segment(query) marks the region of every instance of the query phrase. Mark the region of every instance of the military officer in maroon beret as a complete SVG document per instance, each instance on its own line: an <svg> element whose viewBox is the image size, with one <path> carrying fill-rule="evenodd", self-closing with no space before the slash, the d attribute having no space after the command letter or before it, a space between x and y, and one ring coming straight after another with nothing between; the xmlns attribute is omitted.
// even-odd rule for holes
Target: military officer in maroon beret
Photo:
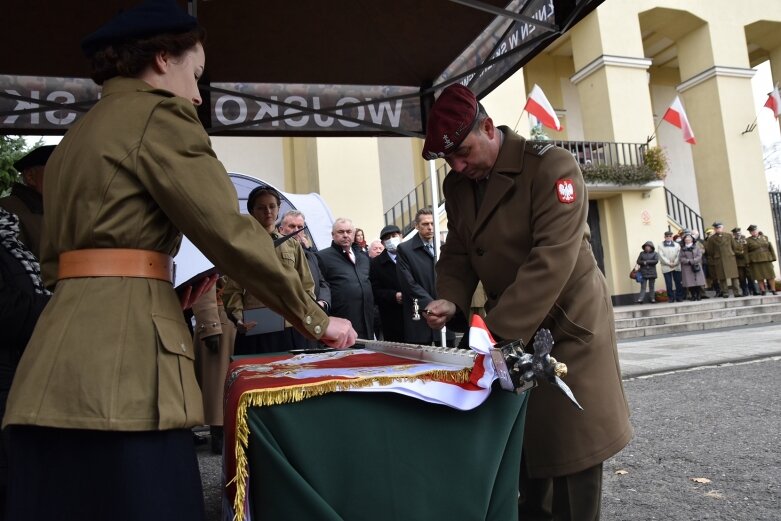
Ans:
<svg viewBox="0 0 781 521"><path fill-rule="evenodd" d="M551 329L554 339L553 356L570 367L567 382L585 410L579 412L554 387L544 384L531 391L524 438L519 507L522 519L599 519L603 462L621 450L633 435L619 369L611 301L604 276L598 268L589 243L590 232L586 223L588 196L582 175L571 153L547 143L527 141L505 126L496 127L468 88L454 84L443 91L430 112L423 154L426 159L444 158L453 169L444 182L449 237L437 265L437 300L427 305L425 317L432 327L464 328L475 286L481 281L488 297L485 322L496 339L520 339L529 346L539 328Z"/></svg>

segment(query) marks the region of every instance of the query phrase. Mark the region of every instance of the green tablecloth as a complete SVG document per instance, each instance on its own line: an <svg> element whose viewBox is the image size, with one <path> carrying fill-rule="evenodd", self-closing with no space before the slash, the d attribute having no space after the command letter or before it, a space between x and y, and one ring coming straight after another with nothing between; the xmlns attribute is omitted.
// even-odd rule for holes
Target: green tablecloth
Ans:
<svg viewBox="0 0 781 521"><path fill-rule="evenodd" d="M335 393L292 404L251 408L248 413L250 436L248 457L250 474L248 493L252 521L399 521L480 520L507 521L516 519L518 479L527 397L495 390L484 404L471 411L461 411L392 393Z"/></svg>

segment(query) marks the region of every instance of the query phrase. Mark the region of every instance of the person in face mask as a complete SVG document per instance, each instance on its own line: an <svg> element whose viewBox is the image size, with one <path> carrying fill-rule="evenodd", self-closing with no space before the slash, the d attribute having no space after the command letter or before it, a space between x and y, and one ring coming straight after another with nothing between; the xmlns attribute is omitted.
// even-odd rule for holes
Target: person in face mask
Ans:
<svg viewBox="0 0 781 521"><path fill-rule="evenodd" d="M705 283L705 277L702 262L702 256L703 252L690 233L683 236L683 244L680 253L681 276L683 286L690 292L690 300L700 301L702 287Z"/></svg>
<svg viewBox="0 0 781 521"><path fill-rule="evenodd" d="M378 255L371 260L370 269L370 278L375 302L378 307L381 324L380 329L383 339L387 341L402 342L404 337L402 309L402 295L396 267L396 251L401 239L400 229L394 225L389 225L384 227L380 233L380 239L385 249Z"/></svg>

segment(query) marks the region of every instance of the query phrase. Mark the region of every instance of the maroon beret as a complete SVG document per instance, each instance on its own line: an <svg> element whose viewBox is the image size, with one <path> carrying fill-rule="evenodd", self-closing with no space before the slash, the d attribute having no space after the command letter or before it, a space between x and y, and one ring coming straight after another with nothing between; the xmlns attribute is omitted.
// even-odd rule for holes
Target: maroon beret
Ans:
<svg viewBox="0 0 781 521"><path fill-rule="evenodd" d="M457 83L444 89L434 104L428 118L426 137L422 154L424 159L430 160L443 157L455 151L470 132L477 116L479 108L478 100L469 88Z"/></svg>

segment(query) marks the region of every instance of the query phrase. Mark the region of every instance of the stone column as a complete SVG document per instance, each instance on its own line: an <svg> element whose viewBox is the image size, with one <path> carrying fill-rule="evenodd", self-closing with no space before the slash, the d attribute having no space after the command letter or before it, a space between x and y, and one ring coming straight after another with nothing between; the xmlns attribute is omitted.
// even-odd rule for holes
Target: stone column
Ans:
<svg viewBox="0 0 781 521"><path fill-rule="evenodd" d="M692 150L701 211L706 224L718 219L728 228L735 226L745 227L752 223L758 224L768 233L772 226L759 136L757 132L740 134L754 118L755 110L750 78L755 72L749 67L744 28L726 19L714 19L685 35L677 42L679 63L682 82L677 88L684 105L697 140Z"/></svg>

